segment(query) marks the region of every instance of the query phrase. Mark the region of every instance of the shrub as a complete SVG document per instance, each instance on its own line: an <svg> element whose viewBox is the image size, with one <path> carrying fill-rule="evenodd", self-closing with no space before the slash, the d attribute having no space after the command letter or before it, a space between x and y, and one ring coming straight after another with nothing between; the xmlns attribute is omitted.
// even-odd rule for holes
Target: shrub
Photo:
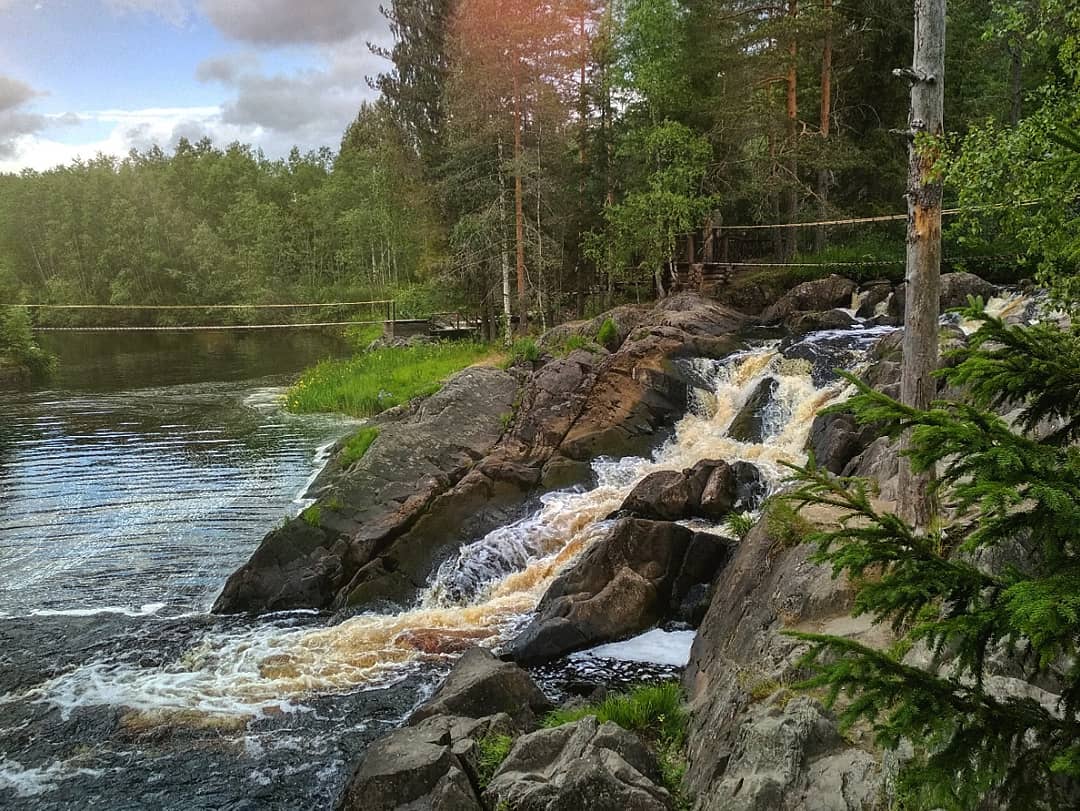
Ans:
<svg viewBox="0 0 1080 811"><path fill-rule="evenodd" d="M379 428L374 426L363 428L349 438L339 455L340 464L344 468L350 467L362 458L375 440L379 434Z"/></svg>
<svg viewBox="0 0 1080 811"><path fill-rule="evenodd" d="M604 321L599 330L596 339L599 344L609 350L615 350L618 337L618 331L616 325L610 317Z"/></svg>
<svg viewBox="0 0 1080 811"><path fill-rule="evenodd" d="M340 412L359 417L369 417L420 396L426 396L438 391L445 379L454 373L478 361L491 352L489 346L475 342L448 342L404 347L388 347L357 355L350 359L324 361L306 372L286 394L286 404L290 411L298 413L317 413Z"/></svg>
<svg viewBox="0 0 1080 811"><path fill-rule="evenodd" d="M873 502L866 483L837 478L811 464L796 469L800 487L786 497L796 506L826 505L846 512L841 520L814 531L815 559L856 584L855 611L892 626L900 638L893 650L874 650L848 638L792 633L813 646L801 664L817 673L800 687L825 690L830 704L842 694L850 698L839 714L845 728L863 720L873 724L878 745L892 749L912 743L915 754L900 777L904 808L969 809L988 802L996 807L1072 808L1080 786L1080 615L1080 362L1080 333L1049 324L1013 328L972 308L965 315L983 321L967 347L952 354L955 364L940 373L950 385L966 387L971 403L938 403L925 411L905 406L847 376L861 390L848 404L860 423L877 425L892 437L911 429L911 464L916 471L938 469L937 494L960 516L952 527L920 531ZM1032 686L1057 682L1060 698L1049 705L1031 697L1026 684L1003 691L990 689L992 676L1003 670L997 656L1006 654ZM924 669L905 659L905 652L921 644L934 655L934 668ZM1021 406L1016 422L1008 423L988 409L1010 409ZM1008 565L980 565L991 560L1014 561Z"/></svg>
<svg viewBox="0 0 1080 811"><path fill-rule="evenodd" d="M0 357L6 356L29 371L33 378L39 379L47 376L55 366L55 357L41 348L33 337L32 326L28 310L23 307L0 307Z"/></svg>
<svg viewBox="0 0 1080 811"><path fill-rule="evenodd" d="M533 363L539 360L541 354L538 346L534 340L530 338L523 338L515 341L511 350L512 362L517 363L526 362Z"/></svg>

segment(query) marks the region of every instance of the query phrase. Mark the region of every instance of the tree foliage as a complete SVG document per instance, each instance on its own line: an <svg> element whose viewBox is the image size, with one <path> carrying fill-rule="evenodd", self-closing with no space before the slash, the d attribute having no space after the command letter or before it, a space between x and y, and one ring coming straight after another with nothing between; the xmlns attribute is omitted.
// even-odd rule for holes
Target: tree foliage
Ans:
<svg viewBox="0 0 1080 811"><path fill-rule="evenodd" d="M916 754L903 775L901 794L907 808L971 809L990 794L1012 808L1062 808L1075 800L1080 783L1080 669L1077 665L1080 622L1080 449L1074 444L1080 413L1080 332L1049 325L1014 327L982 313L978 304L967 314L983 322L970 345L956 353L954 366L941 372L947 381L970 391L970 402L939 403L926 412L909 408L863 385L848 405L861 423L879 425L892 436L913 429L912 460L918 470L939 469L938 489L954 522L922 534L876 504L866 482L835 478L811 464L797 470L798 488L787 497L797 505L828 505L844 513L838 524L815 532L816 559L856 583L855 613L889 623L900 639L893 649L879 652L847 639L800 633L813 647L804 662L818 671L804 686L826 689L830 703L839 700L843 723L870 721L881 745L891 748L913 741ZM1002 689L1006 661L1022 674L1019 688ZM1021 408L1014 424L986 409ZM921 651L930 659L928 664L912 654Z"/></svg>

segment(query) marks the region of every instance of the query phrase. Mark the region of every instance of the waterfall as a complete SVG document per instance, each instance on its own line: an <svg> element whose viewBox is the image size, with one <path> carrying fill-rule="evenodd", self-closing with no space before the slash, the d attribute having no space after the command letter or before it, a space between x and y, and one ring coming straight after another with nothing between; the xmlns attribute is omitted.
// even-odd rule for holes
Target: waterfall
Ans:
<svg viewBox="0 0 1080 811"><path fill-rule="evenodd" d="M672 438L650 458L598 459L593 465L597 485L546 494L537 510L527 518L499 528L463 548L437 570L414 607L395 614L362 613L337 625L313 629L272 621L259 627L208 631L201 643L173 662L154 667L140 667L124 657L87 664L33 688L29 698L57 705L65 714L82 705L118 704L142 715L147 722L178 719L195 723L236 723L268 713L303 711L303 697L385 685L406 677L422 662L448 661L465 645L497 646L514 638L558 572L601 537L609 526L605 517L617 509L636 483L654 471L686 469L704 458L755 463L772 486L786 475L781 462L802 462L809 427L820 408L846 395L839 384L815 385L808 362L786 359L773 342L723 359L683 361L702 385L694 391L688 412L679 422ZM777 383L763 414L764 434L760 442L739 442L728 435L732 421L762 381L771 376Z"/></svg>

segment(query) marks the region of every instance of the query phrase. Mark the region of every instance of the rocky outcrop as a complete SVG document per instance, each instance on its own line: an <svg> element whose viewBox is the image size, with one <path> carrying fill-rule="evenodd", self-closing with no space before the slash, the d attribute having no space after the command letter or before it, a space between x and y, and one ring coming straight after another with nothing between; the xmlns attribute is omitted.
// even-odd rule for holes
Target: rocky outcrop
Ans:
<svg viewBox="0 0 1080 811"><path fill-rule="evenodd" d="M589 477L595 456L647 453L662 440L664 428L685 411L688 381L677 363L680 356L722 357L741 345L734 335L746 317L692 294L669 298L652 308L620 308L611 315L617 326L616 352L580 350L543 364L520 385L512 373L477 367L455 376L440 392L416 406L396 409L376 419L381 433L362 459L346 471L332 470L322 477L318 508L267 536L247 564L231 576L213 609L218 613L308 608L341 610L407 604L424 585L436 564L457 547L516 517L530 493L572 485Z"/></svg>
<svg viewBox="0 0 1080 811"><path fill-rule="evenodd" d="M880 758L869 744L842 738L831 715L813 698L795 696L785 687L804 677L796 663L805 646L781 633L791 629L850 636L873 646L890 642L885 632L866 619L852 619L849 614L854 594L846 580L833 578L831 570L809 562L810 547L781 545L770 534L767 520L762 520L740 545L714 585L714 597L694 644L684 682L691 704L687 783L700 811L726 811L812 808L851 811L872 809L883 795L885 777ZM807 518L824 523L836 521L835 515L807 510Z"/></svg>
<svg viewBox="0 0 1080 811"><path fill-rule="evenodd" d="M779 322L797 312L819 312L837 308L851 307L852 298L858 287L855 282L837 275L831 275L825 278L806 282L799 285L784 295L761 314L761 321L766 324Z"/></svg>
<svg viewBox="0 0 1080 811"><path fill-rule="evenodd" d="M511 808L517 811L570 811L578 809L593 811L667 811L674 807L670 794L658 785L660 773L655 757L636 735L609 722L601 724L591 715L578 722L535 732L518 739L482 796L490 808Z"/></svg>
<svg viewBox="0 0 1080 811"><path fill-rule="evenodd" d="M718 522L734 511L741 512L756 509L765 495L766 483L755 465L741 461L731 465L719 460L702 460L692 468L681 471L661 471L651 474L638 483L624 501L616 515L656 520L676 521L697 518Z"/></svg>
<svg viewBox="0 0 1080 811"><path fill-rule="evenodd" d="M535 618L511 645L510 656L521 663L546 662L581 648L626 637L650 627L677 609L694 584L709 583L731 554L727 540L688 529L678 524L627 518L616 522L605 538L599 540L553 582L539 604Z"/></svg>
<svg viewBox="0 0 1080 811"><path fill-rule="evenodd" d="M503 416L511 411L519 385L510 374L494 368L475 367L460 373L418 407L380 420L380 434L360 461L339 476L316 514L298 517L266 537L246 565L231 576L214 607L215 612L260 611L299 608L330 608L340 601L358 572L393 544L406 545L402 539L413 531L424 533L424 527L416 528L423 515L436 522L441 511L458 509L449 502L437 503L440 496L452 489L495 444L503 431Z"/></svg>
<svg viewBox="0 0 1080 811"><path fill-rule="evenodd" d="M850 462L861 453L876 439L880 432L873 426L860 426L851 414L843 413L829 413L816 416L812 425L808 442L808 447L819 466L837 475L842 474Z"/></svg>
<svg viewBox="0 0 1080 811"><path fill-rule="evenodd" d="M968 296L979 296L987 301L998 293L998 287L973 274L962 272L954 272L941 275L940 304L942 311L966 306ZM902 322L906 303L906 284L901 284L896 287L888 305L888 314Z"/></svg>

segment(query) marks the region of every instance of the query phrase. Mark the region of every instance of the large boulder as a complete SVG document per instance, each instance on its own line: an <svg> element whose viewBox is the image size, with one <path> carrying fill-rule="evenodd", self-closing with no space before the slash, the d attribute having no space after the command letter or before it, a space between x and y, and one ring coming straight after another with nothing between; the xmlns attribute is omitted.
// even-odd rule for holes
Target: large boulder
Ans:
<svg viewBox="0 0 1080 811"><path fill-rule="evenodd" d="M878 430L873 426L860 426L850 413L840 413L819 414L813 422L808 440L808 448L813 454L817 464L821 467L837 475L841 474L852 459L861 453L877 438Z"/></svg>
<svg viewBox="0 0 1080 811"><path fill-rule="evenodd" d="M550 703L524 670L512 663L500 661L488 651L481 648L472 648L461 657L450 674L430 700L414 712L408 723L416 724L434 716L442 715L478 718L504 712L522 729L529 728L537 717L551 708Z"/></svg>
<svg viewBox="0 0 1080 811"><path fill-rule="evenodd" d="M512 411L519 384L510 374L495 368L475 367L463 371L415 409L403 409L381 421L379 435L360 461L341 473L320 504L318 512L299 517L268 535L245 565L229 578L213 609L217 613L308 608L326 609L334 606L359 570L409 533L423 516L431 517L433 504L464 477L477 460L492 449L504 431L503 416Z"/></svg>
<svg viewBox="0 0 1080 811"><path fill-rule="evenodd" d="M940 303L942 310L958 308L966 305L969 296L980 297L987 301L998 293L997 286L973 274L965 272L954 272L942 275L941 280Z"/></svg>
<svg viewBox="0 0 1080 811"><path fill-rule="evenodd" d="M744 511L756 509L765 494L766 483L755 465L740 461L731 466L720 460L702 460L689 469L681 471L659 471L646 477L634 487L615 515L665 521L677 521L692 518L701 518L716 522L720 521L733 511Z"/></svg>
<svg viewBox="0 0 1080 811"><path fill-rule="evenodd" d="M864 744L851 742L839 734L836 720L814 699L795 696L787 687L806 676L799 663L805 644L782 633L788 629L846 636L879 648L892 643L887 630L874 625L871 619L850 617L855 592L844 578L833 578L831 569L811 562L812 546L779 542L771 533L769 520L763 519L741 543L713 586L713 599L693 646L683 681L692 706L688 745L687 789L698 798L698 811L795 809L866 810L883 795L886 779L880 756ZM810 523L836 524L837 512L820 508L804 513Z"/></svg>
<svg viewBox="0 0 1080 811"><path fill-rule="evenodd" d="M346 786L337 807L341 811L395 811L399 809L414 809L418 811L484 811L475 793L464 764L452 750L452 738L445 729L430 726L422 728L406 728L397 730L372 744Z"/></svg>
<svg viewBox="0 0 1080 811"><path fill-rule="evenodd" d="M846 308L851 306L853 294L857 291L857 283L837 275L831 275L825 278L806 282L792 289L762 313L761 321L766 324L779 322L796 312L803 311L819 312L835 308Z"/></svg>
<svg viewBox="0 0 1080 811"><path fill-rule="evenodd" d="M578 722L535 732L518 739L482 796L489 807L529 811L666 811L673 808L672 796L658 785L660 773L655 757L636 735L610 722L600 724L594 716L588 716Z"/></svg>
<svg viewBox="0 0 1080 811"><path fill-rule="evenodd" d="M510 654L516 661L527 663L547 662L572 651L628 636L653 626L679 606L688 590L697 583L709 582L730 554L727 540L687 529L679 524L635 519L618 520L606 536L594 544L553 582L539 604L535 618L512 644Z"/></svg>

